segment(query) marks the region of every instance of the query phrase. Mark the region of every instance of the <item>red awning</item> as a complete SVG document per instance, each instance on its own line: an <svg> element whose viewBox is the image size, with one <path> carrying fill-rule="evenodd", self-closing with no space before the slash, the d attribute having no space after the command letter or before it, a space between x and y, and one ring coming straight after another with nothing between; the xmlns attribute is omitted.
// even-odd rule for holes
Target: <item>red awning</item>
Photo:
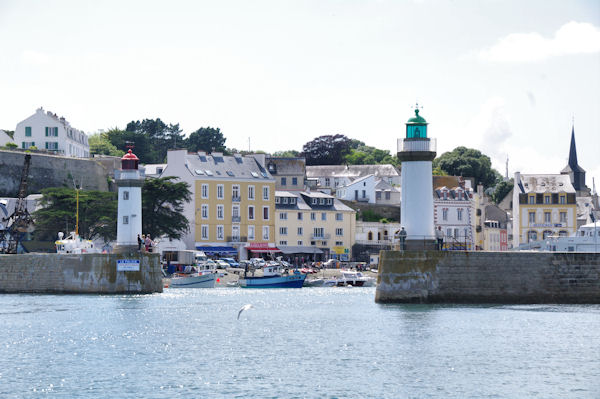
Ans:
<svg viewBox="0 0 600 399"><path fill-rule="evenodd" d="M256 253L264 253L281 252L277 247L271 246L267 243L249 243L246 247L247 250Z"/></svg>

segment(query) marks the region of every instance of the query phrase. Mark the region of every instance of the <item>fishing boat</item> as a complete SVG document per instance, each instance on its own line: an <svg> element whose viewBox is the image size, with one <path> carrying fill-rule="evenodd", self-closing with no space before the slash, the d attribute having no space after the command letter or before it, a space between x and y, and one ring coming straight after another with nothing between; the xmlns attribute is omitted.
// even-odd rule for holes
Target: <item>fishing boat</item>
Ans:
<svg viewBox="0 0 600 399"><path fill-rule="evenodd" d="M95 247L93 242L82 238L75 232L71 232L70 235L65 238L63 233L59 231L58 236L58 240L55 241L56 250L58 254L71 254L92 253L96 253L100 252L98 248Z"/></svg>
<svg viewBox="0 0 600 399"><path fill-rule="evenodd" d="M217 273L213 272L201 271L190 273L175 273L171 279L170 284L170 288L214 288L216 283L217 277Z"/></svg>
<svg viewBox="0 0 600 399"><path fill-rule="evenodd" d="M271 263L271 262L262 268L262 276L248 276L248 271L245 271L243 278L240 278L238 282L240 287L245 288L301 288L303 285L307 275L303 274L296 270L287 273L283 271L283 266L279 263Z"/></svg>

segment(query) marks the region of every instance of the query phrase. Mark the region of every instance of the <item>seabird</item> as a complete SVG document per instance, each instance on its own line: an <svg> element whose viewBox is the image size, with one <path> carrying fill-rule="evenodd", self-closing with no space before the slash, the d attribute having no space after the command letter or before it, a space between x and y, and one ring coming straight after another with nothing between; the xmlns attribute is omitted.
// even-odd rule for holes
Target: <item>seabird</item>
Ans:
<svg viewBox="0 0 600 399"><path fill-rule="evenodd" d="M246 304L239 310L237 318L239 321L240 316L243 311L248 310L254 308L252 304Z"/></svg>

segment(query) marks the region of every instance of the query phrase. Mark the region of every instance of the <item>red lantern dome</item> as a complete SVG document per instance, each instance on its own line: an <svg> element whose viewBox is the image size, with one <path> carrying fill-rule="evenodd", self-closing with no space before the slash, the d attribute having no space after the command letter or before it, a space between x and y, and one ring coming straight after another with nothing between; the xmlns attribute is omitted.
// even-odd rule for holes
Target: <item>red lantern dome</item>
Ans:
<svg viewBox="0 0 600 399"><path fill-rule="evenodd" d="M122 170L137 170L138 166L139 160L135 154L133 154L131 149L129 149L127 154L126 154L121 158Z"/></svg>

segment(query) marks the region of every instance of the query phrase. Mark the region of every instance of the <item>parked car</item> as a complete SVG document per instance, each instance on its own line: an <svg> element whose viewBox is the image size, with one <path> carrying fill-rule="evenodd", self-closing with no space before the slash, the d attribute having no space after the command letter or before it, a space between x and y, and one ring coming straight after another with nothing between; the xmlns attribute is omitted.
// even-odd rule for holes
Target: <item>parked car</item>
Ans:
<svg viewBox="0 0 600 399"><path fill-rule="evenodd" d="M254 267L264 267L266 264L265 260L261 258L251 258L250 261Z"/></svg>
<svg viewBox="0 0 600 399"><path fill-rule="evenodd" d="M222 258L220 259L226 262L231 266L229 267L236 267L234 268L240 267L240 264L233 258Z"/></svg>
<svg viewBox="0 0 600 399"><path fill-rule="evenodd" d="M218 269L225 269L229 267L230 267L229 263L221 259L216 259L215 262L217 266Z"/></svg>

